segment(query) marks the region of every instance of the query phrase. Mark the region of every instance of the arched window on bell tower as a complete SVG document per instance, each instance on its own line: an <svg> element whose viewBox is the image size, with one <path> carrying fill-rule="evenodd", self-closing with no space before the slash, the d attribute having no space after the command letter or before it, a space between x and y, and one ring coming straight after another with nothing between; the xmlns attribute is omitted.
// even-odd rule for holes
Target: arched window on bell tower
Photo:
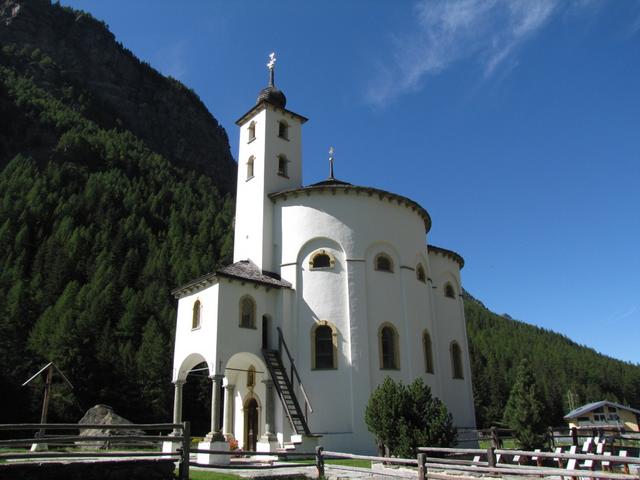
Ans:
<svg viewBox="0 0 640 480"><path fill-rule="evenodd" d="M247 161L246 180L251 180L254 176L254 165L255 157L251 155Z"/></svg>

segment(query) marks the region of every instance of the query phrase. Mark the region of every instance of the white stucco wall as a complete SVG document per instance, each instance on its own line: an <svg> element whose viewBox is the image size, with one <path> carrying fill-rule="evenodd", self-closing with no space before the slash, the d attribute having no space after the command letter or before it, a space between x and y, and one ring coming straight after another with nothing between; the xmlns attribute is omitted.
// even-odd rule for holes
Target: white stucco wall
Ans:
<svg viewBox="0 0 640 480"><path fill-rule="evenodd" d="M218 311L219 285L215 284L196 293L180 298L178 302L175 339L172 381L184 380L188 374L189 370L202 361L206 361L210 372L215 368L215 361L217 357L217 351L216 347L218 335ZM193 305L198 299L201 303L201 320L199 328L192 329Z"/></svg>
<svg viewBox="0 0 640 480"><path fill-rule="evenodd" d="M463 303L458 265L454 260L439 253L430 252L429 257L435 289L433 293L438 334L437 340L438 346L438 356L440 375L442 379L442 398L453 415L457 426L475 428L475 415L473 399L470 363ZM450 347L453 340L458 343L462 351L463 379L454 379L452 365ZM447 282L451 284L455 293L455 298L449 298L445 296L445 286Z"/></svg>
<svg viewBox="0 0 640 480"><path fill-rule="evenodd" d="M301 141L302 127L300 118L292 115L279 108L264 104L253 117L249 118L240 128L234 246L234 262L249 259L264 270L273 271L277 269L273 262L274 253L272 232L273 218L273 205L267 195L273 192L300 187L302 183L302 160ZM286 177L278 175L278 158L282 154L288 159ZM279 121L288 124L288 135L285 139L278 136ZM254 157L254 176L247 178L247 163L250 157ZM249 125L255 124L255 138L249 142Z"/></svg>

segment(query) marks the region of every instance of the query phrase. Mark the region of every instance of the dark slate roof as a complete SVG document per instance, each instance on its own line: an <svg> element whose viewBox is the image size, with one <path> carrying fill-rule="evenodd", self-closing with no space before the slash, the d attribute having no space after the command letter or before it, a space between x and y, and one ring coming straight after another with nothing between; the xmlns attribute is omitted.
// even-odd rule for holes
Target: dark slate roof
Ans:
<svg viewBox="0 0 640 480"><path fill-rule="evenodd" d="M566 420L577 417L601 407L605 406L609 406L629 411L640 415L640 410L635 409L628 406L605 400L601 401L590 403L582 406L568 413L564 418Z"/></svg>
<svg viewBox="0 0 640 480"><path fill-rule="evenodd" d="M199 291L215 283L219 277L223 277L243 281L250 282L274 288L291 288L292 285L288 282L281 279L279 275L275 273L266 271L261 271L254 263L249 260L243 260L224 267L214 272L210 272L187 283L175 289L171 292L176 298L180 298L194 292Z"/></svg>
<svg viewBox="0 0 640 480"><path fill-rule="evenodd" d="M459 264L460 269L462 269L465 263L463 257L454 251L433 245L428 245L428 252L432 252L441 254L446 257L450 258Z"/></svg>
<svg viewBox="0 0 640 480"><path fill-rule="evenodd" d="M377 196L382 200L386 199L391 202L396 202L416 212L423 220L425 227L425 231L428 233L431 227L431 219L427 211L416 202L404 196L400 195L376 188L359 186L335 179L329 179L308 186L281 191L269 194L269 197L274 201L280 198L285 200L290 196L295 197L302 194L323 193L330 193L334 194L338 192L348 194L352 192L356 194L364 193L370 196Z"/></svg>
<svg viewBox="0 0 640 480"><path fill-rule="evenodd" d="M286 105L286 97L283 92L279 90L273 86L270 86L260 91L259 96L258 94L256 105L263 101L265 101L280 108L284 109Z"/></svg>
<svg viewBox="0 0 640 480"><path fill-rule="evenodd" d="M288 282L281 279L280 275L275 273L261 270L251 260L243 260L224 267L218 270L217 273L220 276L252 282L276 288L291 288L292 285Z"/></svg>
<svg viewBox="0 0 640 480"><path fill-rule="evenodd" d="M326 186L337 185L352 186L352 184L348 182L342 181L335 178L329 178L326 180L315 183L309 186Z"/></svg>

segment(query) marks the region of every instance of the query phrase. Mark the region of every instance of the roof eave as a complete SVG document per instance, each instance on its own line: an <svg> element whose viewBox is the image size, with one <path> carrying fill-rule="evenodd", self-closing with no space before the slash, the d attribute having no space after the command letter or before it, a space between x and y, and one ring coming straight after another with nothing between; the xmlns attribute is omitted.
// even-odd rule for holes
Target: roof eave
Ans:
<svg viewBox="0 0 640 480"><path fill-rule="evenodd" d="M272 107L296 118L303 124L309 120L303 116L291 111L273 104L265 100L262 100L244 114L235 122L237 126L242 126L251 118L257 113L268 106Z"/></svg>
<svg viewBox="0 0 640 480"><path fill-rule="evenodd" d="M334 193L340 191L347 193L351 191L368 193L370 195L377 194L380 198L387 197L395 200L399 203L402 202L409 208L417 212L422 217L425 227L425 232L428 233L432 227L431 218L428 212L416 202L404 196L373 187L366 187L349 184L345 182L345 184L333 184L327 185L323 184L317 185L316 184L304 187L275 192L268 195L271 200L275 202L279 198L285 199L290 195L296 196L303 193L319 192L320 193L326 191Z"/></svg>

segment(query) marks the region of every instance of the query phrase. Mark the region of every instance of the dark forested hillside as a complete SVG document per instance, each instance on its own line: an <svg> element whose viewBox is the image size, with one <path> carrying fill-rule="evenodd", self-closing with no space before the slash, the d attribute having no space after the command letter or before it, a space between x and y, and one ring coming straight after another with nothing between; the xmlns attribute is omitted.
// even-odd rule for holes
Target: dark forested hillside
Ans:
<svg viewBox="0 0 640 480"><path fill-rule="evenodd" d="M74 391L56 384L50 418L75 421L94 403L110 403L121 415L136 421L170 420L172 388L170 383L175 304L169 293L173 288L230 260L232 245L233 188L236 168L229 150L226 134L193 92L142 63L116 41L103 23L86 14L41 0L0 0L0 290L0 423L37 420L42 391L19 385L47 361L54 360L75 386ZM528 355L546 399L550 423L560 423L569 390L578 403L607 397L640 406L640 368L605 357L562 336L493 314L475 300L465 300L479 425L501 419L519 357ZM187 418L208 413L207 391L197 385L186 385L202 407L184 404Z"/></svg>
<svg viewBox="0 0 640 480"><path fill-rule="evenodd" d="M465 309L472 367L478 427L500 422L513 382L516 369L521 358L528 357L545 405L548 425L563 425L562 417L570 410L569 396L576 407L591 401L607 399L640 407L640 366L627 363L602 355L592 349L579 345L562 335L493 313L472 297L465 298Z"/></svg>
<svg viewBox="0 0 640 480"><path fill-rule="evenodd" d="M3 65L13 67L101 128L127 130L144 141L148 148L175 164L213 177L223 194L235 190L235 164L230 154L226 132L211 115L197 96L178 81L163 76L117 42L105 24L88 14L45 0L0 0L0 44L9 54L2 59ZM34 140L33 133L24 132L17 123L11 131L14 140L8 145L0 145L0 167L18 151L38 154L39 140L48 143L54 139L46 138L46 132L37 132L38 138Z"/></svg>
<svg viewBox="0 0 640 480"><path fill-rule="evenodd" d="M170 376L175 309L171 289L228 261L232 245L231 230L235 168L224 131L192 92L143 64L116 43L104 25L84 14L41 0L0 1L0 289L0 422L37 419L41 391L18 386L47 360L54 360L73 382L74 392L57 387L51 412L54 418L76 419L91 405L104 401L133 419L167 419L171 402Z"/></svg>

